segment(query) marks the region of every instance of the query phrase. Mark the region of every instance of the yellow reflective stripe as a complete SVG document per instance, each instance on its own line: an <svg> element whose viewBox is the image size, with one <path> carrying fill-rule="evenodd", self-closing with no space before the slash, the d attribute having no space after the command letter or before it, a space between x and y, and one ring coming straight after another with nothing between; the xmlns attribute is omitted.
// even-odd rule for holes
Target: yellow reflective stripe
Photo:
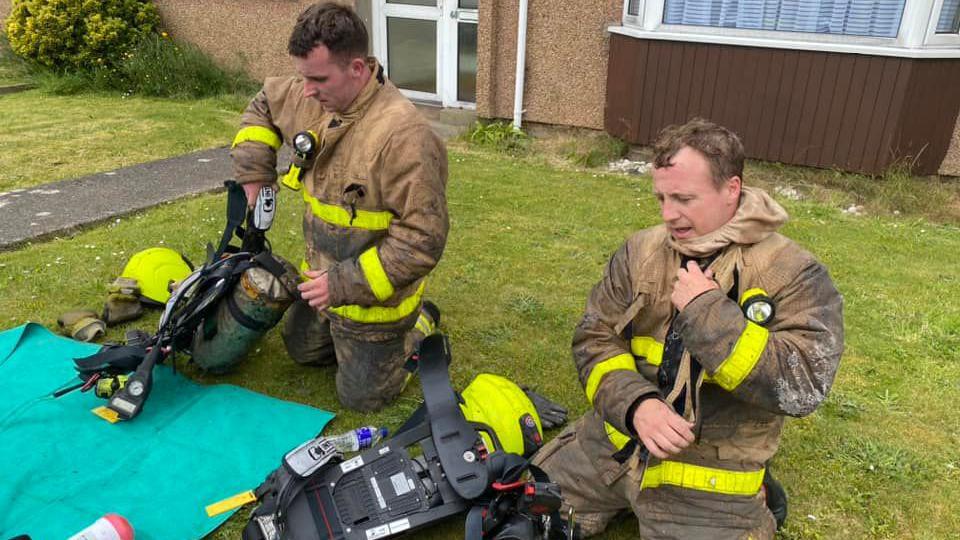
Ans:
<svg viewBox="0 0 960 540"><path fill-rule="evenodd" d="M411 314L414 310L419 308L421 299L425 288L425 282L421 282L415 293L405 299L398 305L394 307L347 305L329 308L330 311L348 319L364 323L384 323L398 321ZM300 274L301 280L306 281L311 279L304 273L311 268L306 260L301 260L300 267Z"/></svg>
<svg viewBox="0 0 960 540"><path fill-rule="evenodd" d="M642 336L644 337L634 337L631 341L631 347L632 353L636 356L640 356L645 357L647 363L658 367L662 362L663 348L665 347L651 337ZM715 383L715 379L708 374L704 374L704 383Z"/></svg>
<svg viewBox="0 0 960 540"><path fill-rule="evenodd" d="M634 337L631 341L631 351L635 356L644 357L647 363L657 366L661 365L664 346L651 337L645 336L640 337Z"/></svg>
<svg viewBox="0 0 960 540"><path fill-rule="evenodd" d="M301 281L307 281L311 279L306 274L306 270L310 270L310 266L306 260L301 260L299 268Z"/></svg>
<svg viewBox="0 0 960 540"><path fill-rule="evenodd" d="M417 321L414 327L426 336L432 335L435 331L435 327L433 323L428 316L422 313L418 317Z"/></svg>
<svg viewBox="0 0 960 540"><path fill-rule="evenodd" d="M746 301L755 296L761 295L766 296L768 295L763 289L759 288L751 288L744 292L741 296L739 303L742 306Z"/></svg>
<svg viewBox="0 0 960 540"><path fill-rule="evenodd" d="M339 206L323 203L303 190L304 201L309 204L314 216L332 225L347 228L351 227L369 230L387 230L394 216L386 211L371 211L357 209L355 218L347 209Z"/></svg>
<svg viewBox="0 0 960 540"><path fill-rule="evenodd" d="M302 184L300 180L300 173L301 169L295 165L291 165L287 173L282 177L281 183L285 186L296 191L302 189Z"/></svg>
<svg viewBox="0 0 960 540"><path fill-rule="evenodd" d="M641 489L658 487L664 485L669 485L719 494L753 496L759 492L763 480L764 470L743 472L712 468L672 461L664 461L656 465L648 467L643 474Z"/></svg>
<svg viewBox="0 0 960 540"><path fill-rule="evenodd" d="M399 305L394 307L347 305L330 308L329 311L348 319L363 323L385 323L398 321L408 316L420 307L421 298L426 284L422 282L416 292L402 301Z"/></svg>
<svg viewBox="0 0 960 540"><path fill-rule="evenodd" d="M390 298L396 292L386 273L380 260L376 246L370 248L360 255L358 259L358 263L369 286L375 297L382 302Z"/></svg>
<svg viewBox="0 0 960 540"><path fill-rule="evenodd" d="M727 391L734 391L754 368L765 348L769 337L769 331L765 328L747 320L747 325L738 339L731 353L718 367L712 378L718 384Z"/></svg>
<svg viewBox="0 0 960 540"><path fill-rule="evenodd" d="M598 363L593 367L588 377L585 390L588 400L592 405L595 395L604 376L612 371L619 370L637 371L635 359L629 354L625 353L613 357Z"/></svg>
<svg viewBox="0 0 960 540"><path fill-rule="evenodd" d="M621 449L630 441L630 437L622 433L610 424L605 422L604 425L607 436L610 441L617 450Z"/></svg>
<svg viewBox="0 0 960 540"><path fill-rule="evenodd" d="M248 126L239 130L232 143L232 148L244 142L258 142L266 145L274 150L278 150L281 146L282 142L280 138L272 129L261 126Z"/></svg>

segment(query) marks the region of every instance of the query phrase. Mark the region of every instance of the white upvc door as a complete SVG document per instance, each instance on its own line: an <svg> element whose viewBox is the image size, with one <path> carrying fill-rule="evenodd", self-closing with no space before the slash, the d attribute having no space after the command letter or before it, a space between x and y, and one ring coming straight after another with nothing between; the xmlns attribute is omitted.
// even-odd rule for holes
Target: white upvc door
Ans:
<svg viewBox="0 0 960 540"><path fill-rule="evenodd" d="M410 98L440 104L447 107L460 107L471 108L475 106L478 0L373 0L374 52L385 68L390 79Z"/></svg>

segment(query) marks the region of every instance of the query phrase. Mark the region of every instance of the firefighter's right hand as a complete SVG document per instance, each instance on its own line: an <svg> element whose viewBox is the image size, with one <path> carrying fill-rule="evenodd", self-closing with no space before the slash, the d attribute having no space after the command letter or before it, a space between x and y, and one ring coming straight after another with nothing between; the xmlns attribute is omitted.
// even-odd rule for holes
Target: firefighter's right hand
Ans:
<svg viewBox="0 0 960 540"><path fill-rule="evenodd" d="M253 182L242 184L247 202L248 208L253 208L255 205L261 188L270 184L265 182Z"/></svg>
<svg viewBox="0 0 960 540"><path fill-rule="evenodd" d="M643 400L635 410L632 420L634 429L641 442L655 457L665 459L672 455L679 453L695 440L693 431L694 425L679 415L668 405L659 399L653 398Z"/></svg>
<svg viewBox="0 0 960 540"><path fill-rule="evenodd" d="M330 301L328 276L327 271L305 270L304 274L311 279L298 285L298 290L300 291L301 299L305 301L318 312L324 312L329 306Z"/></svg>

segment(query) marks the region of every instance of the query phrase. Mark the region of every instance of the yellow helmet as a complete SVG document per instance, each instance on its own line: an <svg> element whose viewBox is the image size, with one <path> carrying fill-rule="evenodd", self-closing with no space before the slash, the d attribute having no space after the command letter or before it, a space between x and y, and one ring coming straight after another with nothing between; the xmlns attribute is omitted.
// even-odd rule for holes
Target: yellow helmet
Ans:
<svg viewBox="0 0 960 540"><path fill-rule="evenodd" d="M139 284L142 297L155 303L165 304L170 297L169 286L171 282L180 281L193 272L192 266L181 254L174 250L162 247L154 247L139 252L133 255L122 272L121 277L136 279Z"/></svg>
<svg viewBox="0 0 960 540"><path fill-rule="evenodd" d="M490 451L501 450L523 456L532 455L543 443L541 422L533 403L519 386L502 376L484 373L479 375L463 390L461 408L466 419L477 427L485 444Z"/></svg>

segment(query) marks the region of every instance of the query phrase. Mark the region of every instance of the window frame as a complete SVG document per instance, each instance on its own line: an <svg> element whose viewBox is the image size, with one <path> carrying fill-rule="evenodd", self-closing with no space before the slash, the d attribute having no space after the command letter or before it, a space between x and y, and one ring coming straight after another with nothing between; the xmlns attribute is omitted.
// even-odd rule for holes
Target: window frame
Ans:
<svg viewBox="0 0 960 540"><path fill-rule="evenodd" d="M685 25L662 24L665 0L638 0L638 15L631 15L628 11L630 0L623 0L622 26L612 26L608 29L611 33L649 39L738 45L785 49L852 53L915 58L960 58L960 34L936 34L936 24L944 0L906 0L897 37L888 38L817 33L793 32Z"/></svg>
<svg viewBox="0 0 960 540"><path fill-rule="evenodd" d="M927 28L925 44L932 47L960 47L960 32L937 34L936 27L938 23L943 6L944 0L934 0L931 10L931 14Z"/></svg>

